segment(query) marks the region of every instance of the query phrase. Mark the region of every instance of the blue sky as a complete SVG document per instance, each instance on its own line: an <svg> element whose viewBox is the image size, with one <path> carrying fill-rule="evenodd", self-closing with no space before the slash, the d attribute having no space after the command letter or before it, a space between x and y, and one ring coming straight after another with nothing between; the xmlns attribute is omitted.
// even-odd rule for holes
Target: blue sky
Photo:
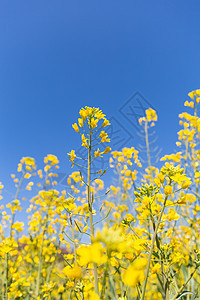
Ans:
<svg viewBox="0 0 200 300"><path fill-rule="evenodd" d="M133 0L121 1L112 0L108 1L66 1L25 1L20 1L0 1L0 99L1 103L0 116L1 139L0 156L0 179L8 188L11 183L10 174L16 172L17 164L22 156L31 156L35 158L38 166L42 166L43 157L49 153L57 155L62 165L62 171L70 172L70 166L66 153L72 149L76 149L80 146L79 136L75 134L71 126L77 119L79 109L85 105L99 107L104 111L108 118L114 116L127 128L129 124L118 111L131 95L138 91L157 109L159 118L156 129L159 137L158 141L163 150L163 154L174 152L178 126L178 114L184 110L183 104L189 91L200 88L200 20L199 16L200 2L180 0L176 1L137 1ZM129 127L130 132L135 135L134 128Z"/></svg>

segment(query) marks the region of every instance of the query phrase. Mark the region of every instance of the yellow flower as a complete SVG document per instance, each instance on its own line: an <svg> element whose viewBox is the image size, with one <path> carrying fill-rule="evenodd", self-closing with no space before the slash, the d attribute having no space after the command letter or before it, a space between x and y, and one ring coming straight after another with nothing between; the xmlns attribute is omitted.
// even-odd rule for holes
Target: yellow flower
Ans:
<svg viewBox="0 0 200 300"><path fill-rule="evenodd" d="M74 165L74 160L76 157L75 151L73 150L72 149L70 153L66 153L71 157L69 158L71 162L73 162L72 168Z"/></svg>
<svg viewBox="0 0 200 300"><path fill-rule="evenodd" d="M175 154L166 155L160 159L161 161L170 160L174 161L175 162L180 162L182 157L182 153L180 152L178 152Z"/></svg>
<svg viewBox="0 0 200 300"><path fill-rule="evenodd" d="M81 127L83 127L83 119L79 118L78 117L78 121L79 127L83 128Z"/></svg>
<svg viewBox="0 0 200 300"><path fill-rule="evenodd" d="M85 106L86 111L88 115L88 116L92 116L93 115L95 110L97 109L94 108Z"/></svg>
<svg viewBox="0 0 200 300"><path fill-rule="evenodd" d="M170 195L171 194L173 190L172 186L166 185L164 188L164 192L166 196Z"/></svg>
<svg viewBox="0 0 200 300"><path fill-rule="evenodd" d="M138 118L140 119L138 120L140 125L141 125L143 121L146 121L146 118L144 117L140 117L142 118Z"/></svg>
<svg viewBox="0 0 200 300"><path fill-rule="evenodd" d="M49 154L44 158L44 162L45 164L50 163L51 166L53 166L59 163L58 159L55 155Z"/></svg>
<svg viewBox="0 0 200 300"><path fill-rule="evenodd" d="M81 268L77 265L75 265L75 266L71 268L68 266L65 267L62 271L65 275L66 277L74 279L80 279L82 276L82 272Z"/></svg>
<svg viewBox="0 0 200 300"><path fill-rule="evenodd" d="M58 288L58 293L63 293L65 289L63 285L60 285Z"/></svg>
<svg viewBox="0 0 200 300"><path fill-rule="evenodd" d="M78 123L73 123L75 124L72 124L73 129L77 132L79 132L79 128L77 124Z"/></svg>
<svg viewBox="0 0 200 300"><path fill-rule="evenodd" d="M188 96L192 99L194 99L194 96L200 96L200 89L198 89L193 91L189 93L188 92Z"/></svg>
<svg viewBox="0 0 200 300"><path fill-rule="evenodd" d="M125 172L125 176L129 177L132 173L131 170L126 170Z"/></svg>
<svg viewBox="0 0 200 300"><path fill-rule="evenodd" d="M83 107L79 112L79 114L84 121L87 117L88 115L87 109L86 111Z"/></svg>
<svg viewBox="0 0 200 300"><path fill-rule="evenodd" d="M94 153L95 158L98 157L102 157L102 154L101 156L102 153L100 153L99 147Z"/></svg>
<svg viewBox="0 0 200 300"><path fill-rule="evenodd" d="M161 173L160 174L159 172L158 177L161 183L164 183L165 177L165 175Z"/></svg>
<svg viewBox="0 0 200 300"><path fill-rule="evenodd" d="M152 268L151 270L152 274L158 273L160 271L161 267L162 266L158 263L156 263Z"/></svg>
<svg viewBox="0 0 200 300"><path fill-rule="evenodd" d="M188 96L192 99L194 99L194 91L193 91L189 93L188 92Z"/></svg>
<svg viewBox="0 0 200 300"><path fill-rule="evenodd" d="M17 171L20 172L21 172L22 168L22 164L20 163L19 162Z"/></svg>
<svg viewBox="0 0 200 300"><path fill-rule="evenodd" d="M30 173L26 173L24 176L24 178L28 179L32 176L31 175Z"/></svg>
<svg viewBox="0 0 200 300"><path fill-rule="evenodd" d="M32 166L35 170L35 160L33 158L29 157L23 157L21 161L21 164L23 162L27 165Z"/></svg>
<svg viewBox="0 0 200 300"><path fill-rule="evenodd" d="M24 223L22 222L17 222L12 225L12 229L14 229L19 232L23 231L23 229Z"/></svg>
<svg viewBox="0 0 200 300"><path fill-rule="evenodd" d="M130 222L135 220L135 219L132 215L128 213L127 215L126 213L126 217L127 221L129 221Z"/></svg>
<svg viewBox="0 0 200 300"><path fill-rule="evenodd" d="M17 242L16 242L10 238L5 238L0 244L0 255L3 256L5 254L10 253L10 252L15 250L16 246L17 248L18 246Z"/></svg>
<svg viewBox="0 0 200 300"><path fill-rule="evenodd" d="M94 118L91 118L91 122L90 123L92 128L96 128L97 127L98 119L95 120Z"/></svg>
<svg viewBox="0 0 200 300"><path fill-rule="evenodd" d="M82 141L82 146L85 146L83 147L88 148L87 140L86 139L84 134L83 133L81 137Z"/></svg>
<svg viewBox="0 0 200 300"><path fill-rule="evenodd" d="M155 178L154 181L157 186L160 187L161 182L160 181L158 178Z"/></svg>
<svg viewBox="0 0 200 300"><path fill-rule="evenodd" d="M188 188L192 182L187 178L182 184L181 188L184 189Z"/></svg>
<svg viewBox="0 0 200 300"><path fill-rule="evenodd" d="M102 125L102 127L106 127L106 126L110 125L110 124L109 120L105 119Z"/></svg>
<svg viewBox="0 0 200 300"><path fill-rule="evenodd" d="M148 122L153 121L157 121L157 116L156 111L151 108L150 108L145 111L147 120Z"/></svg>
<svg viewBox="0 0 200 300"><path fill-rule="evenodd" d="M172 179L177 183L179 184L181 188L186 189L184 188L190 187L188 186L192 183L190 179L184 174L176 173L178 174L176 174L170 178Z"/></svg>
<svg viewBox="0 0 200 300"><path fill-rule="evenodd" d="M104 118L106 116L102 113L101 109L100 111L98 107L96 110L97 110L95 113L95 117L99 120Z"/></svg>
<svg viewBox="0 0 200 300"><path fill-rule="evenodd" d="M106 154L110 152L111 150L111 148L110 147L106 147L106 148L103 153Z"/></svg>
<svg viewBox="0 0 200 300"><path fill-rule="evenodd" d="M82 245L77 249L77 253L79 257L79 264L82 266L84 266L91 262L96 263L99 265L105 262L106 260L106 256L103 252L103 248L102 244L96 242L88 246Z"/></svg>
<svg viewBox="0 0 200 300"><path fill-rule="evenodd" d="M193 101L187 102L189 101L185 101L184 106L185 106L189 107L194 108L194 102Z"/></svg>
<svg viewBox="0 0 200 300"><path fill-rule="evenodd" d="M106 132L105 131L101 131L100 136L99 134L99 138L101 138L101 142L103 143L106 142L110 142L110 139L108 139L108 136Z"/></svg>
<svg viewBox="0 0 200 300"><path fill-rule="evenodd" d="M74 287L74 282L72 281L68 281L66 284L67 287L70 288Z"/></svg>
<svg viewBox="0 0 200 300"><path fill-rule="evenodd" d="M33 259L36 265L37 264L39 263L39 257L37 255L33 257L35 258Z"/></svg>
<svg viewBox="0 0 200 300"><path fill-rule="evenodd" d="M200 172L195 172L195 178L196 178L200 177Z"/></svg>
<svg viewBox="0 0 200 300"><path fill-rule="evenodd" d="M122 233L122 231L120 228L112 229L114 228L109 228L106 226L101 230L103 231L98 230L94 239L94 241L99 242L101 242L105 244L108 252L110 252L114 251L123 253L129 251L130 247L130 241L126 240Z"/></svg>
<svg viewBox="0 0 200 300"><path fill-rule="evenodd" d="M167 215L166 214L166 218L167 218L169 222L172 221L180 219L179 218L179 216L174 209L170 209Z"/></svg>
<svg viewBox="0 0 200 300"><path fill-rule="evenodd" d="M147 262L147 260L143 258L140 258L132 263L124 273L123 276L123 282L127 285L131 287L135 287L137 283L138 283L144 280L144 270L146 266Z"/></svg>

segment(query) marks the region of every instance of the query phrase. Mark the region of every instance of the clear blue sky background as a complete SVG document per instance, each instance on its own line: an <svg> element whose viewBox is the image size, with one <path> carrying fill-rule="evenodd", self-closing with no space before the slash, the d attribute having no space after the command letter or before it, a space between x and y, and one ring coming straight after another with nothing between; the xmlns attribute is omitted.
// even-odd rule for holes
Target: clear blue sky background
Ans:
<svg viewBox="0 0 200 300"><path fill-rule="evenodd" d="M79 109L84 105L99 107L105 112L108 117L115 116L119 118L119 109L128 98L136 91L140 91L149 102L157 109L159 117L157 128L159 143L163 149L163 154L173 152L177 138L178 122L178 114L184 110L183 104L189 91L200 88L200 2L183 0L171 1L128 0L124 1L94 1L89 0L79 1L74 0L44 1L4 1L0 2L0 120L1 136L0 159L0 180L6 185L11 184L10 173L16 172L17 164L22 156L33 156L41 168L44 155L49 153L57 155L62 165L62 170L67 172L70 168L66 153L80 146L79 136L74 133L71 126L77 119Z"/></svg>

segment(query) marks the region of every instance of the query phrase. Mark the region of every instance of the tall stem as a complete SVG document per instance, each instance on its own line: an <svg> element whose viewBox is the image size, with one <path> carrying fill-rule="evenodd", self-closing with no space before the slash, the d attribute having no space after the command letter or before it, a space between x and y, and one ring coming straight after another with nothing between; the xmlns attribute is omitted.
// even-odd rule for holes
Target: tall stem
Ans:
<svg viewBox="0 0 200 300"><path fill-rule="evenodd" d="M146 285L147 285L148 276L150 268L151 259L154 247L154 244L156 239L157 233L162 217L165 207L166 201L167 201L167 197L166 195L163 206L158 219L155 230L153 236L150 250L149 255L147 266L145 278L143 286L142 291L141 299L139 300L144 300L145 298Z"/></svg>
<svg viewBox="0 0 200 300"><path fill-rule="evenodd" d="M151 163L150 150L149 142L148 131L148 122L146 119L145 124L145 139L147 151L147 156L148 166L150 173L150 182L151 184L153 180L153 176L151 167Z"/></svg>
<svg viewBox="0 0 200 300"><path fill-rule="evenodd" d="M92 206L91 189L91 133L91 123L89 126L89 141L88 158L88 177L87 175L88 182L87 180L88 188L88 198L89 216L90 223L91 241L94 236L94 230L93 219ZM93 263L94 274L95 286L95 293L99 295L98 275L97 270L97 264L95 263Z"/></svg>
<svg viewBox="0 0 200 300"><path fill-rule="evenodd" d="M5 277L4 288L5 286L4 295L4 299L7 300L8 298L8 255L10 254L6 253L5 256Z"/></svg>
<svg viewBox="0 0 200 300"><path fill-rule="evenodd" d="M162 285L162 287L166 297L166 300L169 300L169 293L168 280L167 282L165 273L163 260L160 254L161 254L161 244L157 234L156 232L156 238L155 238L157 249L158 247L159 252L159 256L161 267L161 271L163 282L164 283L160 282ZM152 212L151 213L151 219L153 227L154 232L156 227L154 219Z"/></svg>
<svg viewBox="0 0 200 300"><path fill-rule="evenodd" d="M74 249L73 248L74 252L74 259L75 263L77 263L76 248L75 236L73 227L72 223L72 219L70 216L69 220L70 218L70 224L72 232L73 247Z"/></svg>
<svg viewBox="0 0 200 300"><path fill-rule="evenodd" d="M45 224L42 234L42 238L41 247L39 255L39 259L37 275L36 290L36 297L38 297L40 292L40 280L43 263L43 256L42 256L44 241L44 236L47 230L48 218L48 214L47 212Z"/></svg>
<svg viewBox="0 0 200 300"><path fill-rule="evenodd" d="M150 169L151 165L150 150L149 146L148 133L148 123L149 122L145 121L145 137L147 152L148 166Z"/></svg>
<svg viewBox="0 0 200 300"><path fill-rule="evenodd" d="M15 200L18 199L18 198L22 184L26 173L26 172L25 170L19 182L17 190L15 196ZM11 239L13 234L12 232L12 228L14 223L15 213L15 211L12 215L12 218L10 228L10 237Z"/></svg>

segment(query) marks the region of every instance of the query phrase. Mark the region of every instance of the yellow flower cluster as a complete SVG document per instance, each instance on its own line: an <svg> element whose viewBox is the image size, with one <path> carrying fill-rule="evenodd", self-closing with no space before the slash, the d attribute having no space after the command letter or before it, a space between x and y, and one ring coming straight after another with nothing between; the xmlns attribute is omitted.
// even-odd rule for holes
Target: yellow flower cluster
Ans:
<svg viewBox="0 0 200 300"><path fill-rule="evenodd" d="M108 121L105 116L101 110L98 109L100 108L89 107L85 106L87 107L81 109L79 112L80 117L78 120L78 124L76 123L75 122L72 126L75 131L78 132L80 131L79 127L82 128L83 128L84 124L85 123L93 129L97 127L98 126L98 122L101 120L103 121L101 125L101 127L105 127L109 125L110 125L109 119Z"/></svg>
<svg viewBox="0 0 200 300"><path fill-rule="evenodd" d="M154 121L157 121L157 115L155 110L151 108L149 108L145 110L145 117L143 117L139 118L139 123L141 126L142 122L148 122L146 123L150 122L148 123L152 122L151 125L152 126L154 126Z"/></svg>
<svg viewBox="0 0 200 300"><path fill-rule="evenodd" d="M87 153L87 158L78 158L74 150L68 153L70 161L79 169L66 177L66 185L63 189L56 182L59 160L54 154L48 154L44 159L44 167L37 170L35 160L30 157L23 157L18 166L18 174L11 174L16 190L9 204L4 197L4 185L0 183L0 199L3 203L0 207L0 279L0 298L9 300L20 299L54 300L61 299L77 300L86 299L106 300L111 299L124 300L143 299L177 299L186 288L195 295L199 294L200 276L199 270L200 262L200 206L199 201L200 179L200 120L198 116L198 105L200 101L200 89L189 93L190 101L185 101L185 106L194 112L190 114L185 112L179 115L182 128L178 133L179 152L164 155L160 160L165 162L160 168L148 162L148 166L144 161L144 171L142 171L140 162L141 154L133 147L125 147L120 151L111 151L110 167L115 175L115 182L104 182L101 177L107 169L93 172L92 166L104 155L112 150L103 144L111 141L104 127L110 124L100 109L86 106L80 110L78 122L72 125L75 131L80 134L82 146ZM145 115L139 122L147 127L157 121L157 113L151 108L146 110ZM24 191L26 198L30 198L29 204L25 202ZM25 222L25 207L27 211L27 222ZM26 190L33 190L30 194ZM23 223L21 218L23 213Z"/></svg>
<svg viewBox="0 0 200 300"><path fill-rule="evenodd" d="M93 150L94 159L95 158L100 157L105 154L109 153L112 149L110 147L106 147L101 153L99 148L98 147L95 151L93 148L98 145L103 143L110 142L110 138L109 138L107 133L103 130L102 129L111 124L110 123L106 118L102 111L98 108L87 107L83 108L79 111L80 118L78 118L78 124L76 123L72 124L73 129L81 135L82 146L89 150L89 151ZM68 153L69 158L72 163L72 167L74 166L76 157L75 150L70 150L72 151ZM95 141L99 140L100 142L95 143L95 146L92 142L93 140ZM95 135L93 134L97 135L92 141L92 135ZM82 130L83 133L79 132ZM100 131L98 135L96 134ZM85 124L85 128L84 130L84 126Z"/></svg>

